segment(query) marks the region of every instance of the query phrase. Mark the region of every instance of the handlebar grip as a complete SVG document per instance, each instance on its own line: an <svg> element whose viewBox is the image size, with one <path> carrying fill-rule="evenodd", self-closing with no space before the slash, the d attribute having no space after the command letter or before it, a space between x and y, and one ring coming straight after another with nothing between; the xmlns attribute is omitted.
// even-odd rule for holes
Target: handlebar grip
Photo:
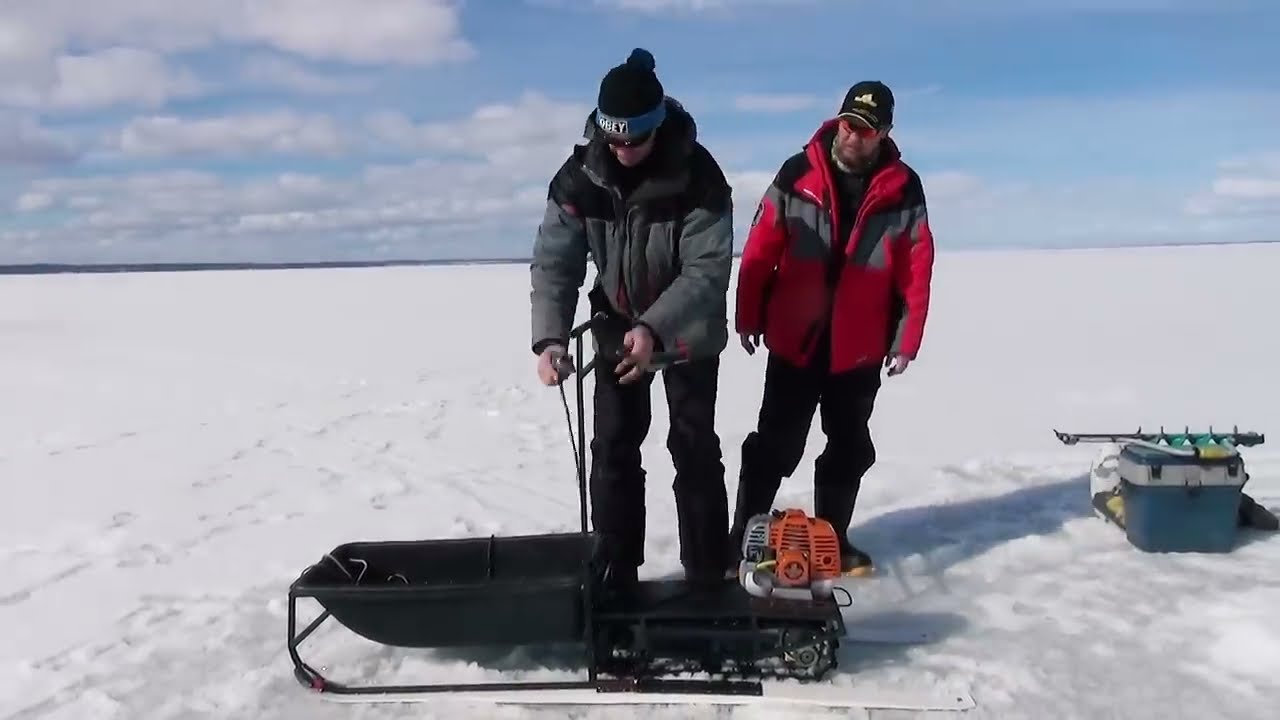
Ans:
<svg viewBox="0 0 1280 720"><path fill-rule="evenodd" d="M568 335L568 339L572 341L603 324L607 319L607 314L598 311L589 316L585 321L570 329Z"/></svg>
<svg viewBox="0 0 1280 720"><path fill-rule="evenodd" d="M588 333L596 330L610 322L608 315L603 312L597 311L586 320L570 330L568 338L572 341L578 339ZM687 358L681 353L677 351L665 351L652 353L648 370L653 371L685 362ZM592 361L592 365L596 360L615 363L620 362L622 358L621 348L610 348L610 350L599 350Z"/></svg>
<svg viewBox="0 0 1280 720"><path fill-rule="evenodd" d="M681 363L686 360L685 356L681 353L677 351L654 352L651 357L650 364L651 368L659 368Z"/></svg>
<svg viewBox="0 0 1280 720"><path fill-rule="evenodd" d="M651 372L688 361L682 353L675 351L666 351L662 352L656 352L651 355L647 370ZM602 352L597 354L593 361L598 361L615 365L621 362L623 355L615 353Z"/></svg>

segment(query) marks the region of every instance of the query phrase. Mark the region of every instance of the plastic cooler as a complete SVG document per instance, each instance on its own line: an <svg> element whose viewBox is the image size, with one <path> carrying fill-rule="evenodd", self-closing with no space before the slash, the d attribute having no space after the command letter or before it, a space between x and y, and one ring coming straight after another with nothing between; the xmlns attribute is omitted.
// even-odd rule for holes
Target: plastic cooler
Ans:
<svg viewBox="0 0 1280 720"><path fill-rule="evenodd" d="M1133 545L1147 552L1197 552L1216 553L1229 552L1235 545L1243 486L1247 478L1241 457L1235 449L1218 446L1211 448L1199 456L1180 453L1183 448L1172 448L1173 452L1139 445L1128 445L1120 452L1118 465L1126 535Z"/></svg>

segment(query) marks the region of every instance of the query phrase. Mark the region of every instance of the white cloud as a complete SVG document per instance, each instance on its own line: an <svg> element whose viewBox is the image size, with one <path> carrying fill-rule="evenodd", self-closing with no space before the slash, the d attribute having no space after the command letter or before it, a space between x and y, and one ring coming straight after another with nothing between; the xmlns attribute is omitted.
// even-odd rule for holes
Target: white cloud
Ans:
<svg viewBox="0 0 1280 720"><path fill-rule="evenodd" d="M91 4L73 0L8 0L0 16L1 38L21 30L28 46L45 50L76 45L89 51L124 45L166 52L203 48L218 43L262 45L311 58L363 62L429 63L470 57L473 50L461 37L458 4L455 0L202 0L97 0Z"/></svg>
<svg viewBox="0 0 1280 720"><path fill-rule="evenodd" d="M470 58L474 50L460 36L460 21L456 3L446 0L262 0L242 4L241 14L226 32L234 38L260 42L313 59L333 59L364 63L391 62L422 64Z"/></svg>
<svg viewBox="0 0 1280 720"><path fill-rule="evenodd" d="M681 10L702 11L717 9L722 9L732 4L730 0L596 0L596 5L600 5L621 10L638 11L652 13L677 11Z"/></svg>
<svg viewBox="0 0 1280 720"><path fill-rule="evenodd" d="M304 95L334 95L359 92L371 89L376 83L371 75L344 73L322 73L314 71L291 59L277 55L255 54L242 60L239 70L239 82L242 87L277 89Z"/></svg>
<svg viewBox="0 0 1280 720"><path fill-rule="evenodd" d="M39 166L65 163L74 160L78 155L78 150L71 141L41 126L36 119L28 115L10 113L0 110L0 166Z"/></svg>
<svg viewBox="0 0 1280 720"><path fill-rule="evenodd" d="M652 14L668 14L680 12L695 13L706 13L758 7L781 6L816 6L833 0L594 0L594 6L615 10ZM580 4L583 0L528 0L535 4L564 6Z"/></svg>
<svg viewBox="0 0 1280 720"><path fill-rule="evenodd" d="M19 196L13 205L18 212L29 212L46 209L52 205L53 201L52 196L46 193L34 192L27 192Z"/></svg>
<svg viewBox="0 0 1280 720"><path fill-rule="evenodd" d="M1186 212L1193 217L1201 218L1218 216L1237 217L1267 217L1280 218L1280 151L1271 151L1245 157L1233 157L1219 163L1219 173L1209 184L1207 189L1189 198L1185 207Z"/></svg>
<svg viewBox="0 0 1280 720"><path fill-rule="evenodd" d="M0 230L0 263L38 256L46 260L112 261L250 259L321 259L369 257L419 257L527 252L545 201L547 182L582 135L588 107L528 92L510 103L489 104L450 122L417 123L402 115L375 115L364 128L343 126L329 117L284 111L193 119L165 115L138 118L107 138L112 152L148 156L250 156L284 152L313 153L368 150L373 142L390 143L407 162L371 166L346 177L284 172L243 179L187 170L45 178L31 182L15 196L14 205L49 222L16 230Z"/></svg>
<svg viewBox="0 0 1280 720"><path fill-rule="evenodd" d="M918 15L922 11L933 16L945 16L960 13L970 16L976 13L997 15L1094 12L1105 13L1147 12L1151 13L1204 12L1212 6L1220 10L1248 7L1257 0L1217 0L1211 3L1204 0L1055 0L1051 2L1039 2L1035 0L975 0L962 3L943 2L927 3L921 7L913 6L910 11ZM814 7L847 5L849 0L593 0L591 4L602 9L658 15L677 13L703 14L761 7ZM568 7L577 8L586 4L588 0L525 0L529 5L562 8Z"/></svg>
<svg viewBox="0 0 1280 720"><path fill-rule="evenodd" d="M1072 94L1022 94L1002 97L972 96L959 89L923 94L909 104L900 102L895 117L896 134L908 152L937 154L958 153L981 153L1053 157L1062 161L1111 155L1115 146L1178 147L1185 137L1199 131L1204 106L1249 108L1229 119L1236 129L1273 125L1280 116L1280 94L1273 91L1190 87L1184 90L1111 91L1088 95ZM1087 134L1078 130L1088 126Z"/></svg>
<svg viewBox="0 0 1280 720"><path fill-rule="evenodd" d="M776 175L776 171L750 170L743 171L726 171L726 178L733 189L733 198L735 206L735 216L739 222L744 219L749 222L753 215L756 207L769 185Z"/></svg>
<svg viewBox="0 0 1280 720"><path fill-rule="evenodd" d="M947 170L923 174L921 178L929 202L948 202L954 200L960 200L986 190L985 184L979 176L969 172L953 170Z"/></svg>
<svg viewBox="0 0 1280 720"><path fill-rule="evenodd" d="M349 177L285 172L238 180L206 172L174 171L39 179L18 190L11 206L50 223L0 231L0 261L147 261L385 259L434 257L519 256L528 253L546 195L546 184L582 128L566 125L560 138L531 141L520 162L502 156L417 160L396 164L371 165ZM1197 241L1214 232L1237 240L1267 239L1272 219L1242 212L1229 184L1206 196L1217 200L1197 215L1186 211L1186 193L1176 186L1154 187L1145 179L1042 184L1000 182L963 170L940 170L923 174L935 236L942 248L1027 243L1056 246ZM756 203L777 169L726 168L735 196L736 246L741 249ZM1271 218L1280 213L1279 196L1270 191L1245 193L1250 202L1269 203ZM1274 181L1277 176L1249 175L1242 164L1228 177ZM1249 167L1270 168L1264 156Z"/></svg>
<svg viewBox="0 0 1280 720"><path fill-rule="evenodd" d="M10 0L0 11L0 102L20 106L23 114L0 112L0 163L44 166L85 158L75 172L2 187L0 201L22 220L0 228L0 262L25 258L79 260L317 259L526 253L542 211L547 181L582 134L593 87L573 102L531 91L444 120L418 115L431 99L369 94L350 112L316 98L401 83L370 68L341 68L340 64L427 64L469 58L455 6L432 0L191 0L102 0L95 4ZM1057 244L1079 241L1192 239L1203 230L1245 236L1262 232L1252 219L1276 209L1280 162L1262 156L1229 162L1192 198L1183 186L1120 180L1074 184L1048 176L1021 183L971 172L972 159L1046 158L1055 169L1154 132L1184 135L1205 100L1201 93L1160 97L1127 95L1090 104L1071 98L942 100L938 86L901 89L900 137L908 156L950 165L929 168L925 181L940 243L948 246L1016 241ZM795 113L755 131L704 133L702 139L720 158L733 185L739 248L760 196L778 168L773 163L808 139L807 115L819 120L838 104L844 87L815 93L742 93L726 88L711 90L708 112ZM235 98L259 104L186 113L171 102L216 88L193 70L209 67L209 59L174 56L183 51L211 49L230 59L218 74L224 90L284 90ZM1279 107L1273 95L1220 91L1209 104L1260 108L1259 124ZM659 8L707 11L754 3L631 0L623 9ZM135 107L140 115L104 131L90 110L111 106ZM226 176L199 168L228 159L237 159L241 172ZM86 156L70 131L95 134L99 144ZM1045 136L1072 137L1070 145L1044 143ZM131 165L177 169L138 173ZM342 163L311 163L340 155Z"/></svg>
<svg viewBox="0 0 1280 720"><path fill-rule="evenodd" d="M475 52L462 36L456 0L182 0L95 0L7 0L0 8L0 102L29 106L81 108L126 102L154 105L168 98L197 91L200 87L186 70L168 68L168 54L223 45L270 49L312 60L421 65L470 59Z"/></svg>
<svg viewBox="0 0 1280 720"><path fill-rule="evenodd" d="M1213 189L1214 193L1222 197L1246 201L1257 200L1280 200L1280 178L1220 178L1214 181Z"/></svg>
<svg viewBox="0 0 1280 720"><path fill-rule="evenodd" d="M296 260L496 255L522 255L528 252L545 203L548 181L581 137L589 106L529 92L508 103L488 104L448 122L416 123L403 116L381 115L367 121L369 138L326 117L284 113L187 119L159 115L138 118L110 138L116 151L155 156L249 154L289 151L363 150L362 142L375 139L412 155L405 162L370 165L346 177L281 171L240 180L204 171L176 170L43 178L19 188L11 203L33 220L22 229L0 229L0 261L127 261ZM759 197L775 172L725 169L736 191L735 226L743 233Z"/></svg>
<svg viewBox="0 0 1280 720"><path fill-rule="evenodd" d="M1240 185L1218 179L1198 194L1177 181L1160 181L1147 177L1097 177L1081 180L1001 181L962 171L947 171L922 174L936 240L943 246L983 246L1036 245L1053 247L1183 243L1213 241L1257 241L1280 240L1274 230L1275 219L1280 218L1280 182L1280 174L1269 176L1234 176Z"/></svg>
<svg viewBox="0 0 1280 720"><path fill-rule="evenodd" d="M555 100L536 92L525 92L513 102L485 104L463 118L442 122L417 123L400 112L378 112L365 117L365 127L369 140L384 143L404 152L471 159L498 174L497 182L521 183L535 179L545 182L564 159L569 149L583 137L586 119L592 107L587 103Z"/></svg>
<svg viewBox="0 0 1280 720"><path fill-rule="evenodd" d="M91 261L305 260L380 257L428 257L438 253L468 255L498 252L505 246L518 255L532 241L531 228L539 217L551 168L529 168L518 182L505 169L482 163L449 163L426 160L398 166L374 166L352 177L334 178L288 172L238 182L212 173L177 171L83 178L67 177L34 181L24 192L28 209L74 210L67 221L33 230L0 230L0 262L28 257L33 249L48 261Z"/></svg>
<svg viewBox="0 0 1280 720"><path fill-rule="evenodd" d="M112 152L145 157L252 155L260 153L283 154L333 155L343 152L346 142L341 131L333 120L323 115L306 115L286 109L199 119L188 119L170 115L135 118L117 132L109 135L107 146Z"/></svg>
<svg viewBox="0 0 1280 720"><path fill-rule="evenodd" d="M366 119L367 129L376 137L403 149L421 152L440 152L459 153L487 158L495 162L502 162L513 156L523 157L540 148L553 147L557 152L583 135L586 119L592 107L588 104L557 101L535 92L525 92L515 102L486 104L476 109L466 117L446 122L416 123L400 112L375 112Z"/></svg>
<svg viewBox="0 0 1280 720"><path fill-rule="evenodd" d="M23 80L13 80L0 87L0 101L19 107L67 110L84 110L126 103L156 108L171 99L194 95L202 90L202 84L189 71L169 67L162 56L152 51L118 47L83 55L61 55L53 59L50 73L42 73Z"/></svg>
<svg viewBox="0 0 1280 720"><path fill-rule="evenodd" d="M977 0L961 4L937 2L930 9L939 14L963 13L968 14L979 13L1004 15L1090 12L1102 14L1123 14L1142 12L1154 14L1224 12L1260 5L1259 0Z"/></svg>

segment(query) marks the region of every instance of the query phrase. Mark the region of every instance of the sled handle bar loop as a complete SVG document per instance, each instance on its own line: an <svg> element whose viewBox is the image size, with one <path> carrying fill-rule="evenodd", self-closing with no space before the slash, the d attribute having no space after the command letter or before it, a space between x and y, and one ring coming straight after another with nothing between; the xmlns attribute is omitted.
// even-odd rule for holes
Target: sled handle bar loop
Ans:
<svg viewBox="0 0 1280 720"><path fill-rule="evenodd" d="M576 361L581 362L581 341L584 335L608 319L608 315L602 312L597 312L586 320L571 329L568 334L568 339L572 342L577 341L579 355ZM650 372L683 363L687 361L686 355L678 351L662 351L651 354L650 360L645 369ZM590 371L601 357L598 355L589 362L578 368L578 372L585 373Z"/></svg>

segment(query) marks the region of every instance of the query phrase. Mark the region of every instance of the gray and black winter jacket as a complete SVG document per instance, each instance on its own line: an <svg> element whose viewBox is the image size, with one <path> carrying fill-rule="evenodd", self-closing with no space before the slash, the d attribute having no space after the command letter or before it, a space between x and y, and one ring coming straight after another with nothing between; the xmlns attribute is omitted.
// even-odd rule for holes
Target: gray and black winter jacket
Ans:
<svg viewBox="0 0 1280 720"><path fill-rule="evenodd" d="M590 131L588 142L575 148L550 181L545 214L536 235L531 266L532 347L536 354L550 343L567 343L590 256L598 272L593 295L607 299L609 310L634 324L649 327L660 349L680 351L689 359L718 355L726 347L728 334L727 302L732 260L733 232L731 188L716 160L697 140L694 120L675 100L668 98L667 118L660 127L656 148L632 182L624 178L628 171L616 163L604 142Z"/></svg>

